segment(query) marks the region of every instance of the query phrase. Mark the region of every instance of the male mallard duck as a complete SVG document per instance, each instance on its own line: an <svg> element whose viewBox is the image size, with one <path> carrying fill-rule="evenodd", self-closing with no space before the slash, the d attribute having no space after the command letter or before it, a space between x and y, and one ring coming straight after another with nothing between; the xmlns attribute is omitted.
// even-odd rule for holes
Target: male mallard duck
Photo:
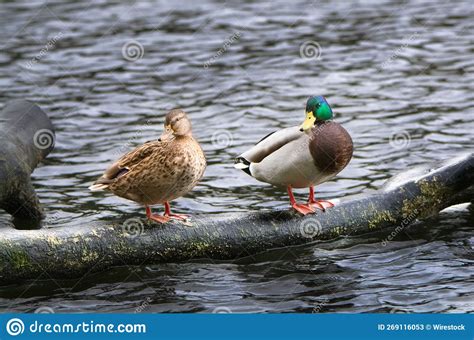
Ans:
<svg viewBox="0 0 474 340"><path fill-rule="evenodd" d="M322 200L315 200L313 186L328 181L346 167L352 157L353 149L352 139L346 130L340 125L332 120L333 112L325 98L321 96L313 96L308 99L306 106L306 119L300 127L291 127L274 132L266 136L253 147L236 158L235 167L242 170L258 180L277 186L286 186L292 207L304 215L315 212L314 206L324 211L324 203L332 207L333 203ZM309 197L308 204L297 204L293 195L292 188L309 188Z"/></svg>
<svg viewBox="0 0 474 340"><path fill-rule="evenodd" d="M89 189L93 191L109 190L118 196L143 204L146 209L146 214L149 219L163 223L167 222L171 218L186 220L186 215L171 214L169 201L182 196L191 190L202 177L206 166L206 160L203 152L199 144L192 136L191 124L185 112L179 109L171 110L166 116L165 130L158 140L148 142L123 156L109 167L104 173ZM164 204L165 211L164 216L153 214L149 206L157 203Z"/></svg>

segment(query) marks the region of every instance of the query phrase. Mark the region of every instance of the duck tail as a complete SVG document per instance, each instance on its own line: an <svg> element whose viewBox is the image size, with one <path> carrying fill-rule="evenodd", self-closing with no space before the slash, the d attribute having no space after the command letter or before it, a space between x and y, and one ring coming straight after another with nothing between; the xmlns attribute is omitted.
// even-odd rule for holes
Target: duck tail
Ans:
<svg viewBox="0 0 474 340"><path fill-rule="evenodd" d="M251 163L249 161L242 157L237 157L234 162L234 167L237 169L239 169L245 172L249 175L251 175L250 168Z"/></svg>
<svg viewBox="0 0 474 340"><path fill-rule="evenodd" d="M111 167L109 167L103 175L89 187L89 190L94 191L92 192L99 191L103 191L109 188L109 185L113 183L116 179L117 178L127 173L130 170L127 168L121 168L116 164L118 163L114 163Z"/></svg>
<svg viewBox="0 0 474 340"><path fill-rule="evenodd" d="M97 191L103 191L107 189L112 182L113 184L113 179L111 179L107 178L103 176L100 178L92 184L88 189L94 192Z"/></svg>
<svg viewBox="0 0 474 340"><path fill-rule="evenodd" d="M103 191L108 188L109 185L107 184L106 184L95 183L87 188L93 192L99 191Z"/></svg>

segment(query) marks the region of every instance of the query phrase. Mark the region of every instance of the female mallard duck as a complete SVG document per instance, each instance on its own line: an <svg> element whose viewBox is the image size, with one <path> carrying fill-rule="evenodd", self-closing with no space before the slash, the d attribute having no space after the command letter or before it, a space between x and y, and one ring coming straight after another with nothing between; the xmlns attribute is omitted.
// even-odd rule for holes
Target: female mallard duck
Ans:
<svg viewBox="0 0 474 340"><path fill-rule="evenodd" d="M286 186L292 207L304 215L315 212L314 206L325 211L324 203L332 207L333 203L322 200L315 200L313 186L328 181L346 167L352 157L353 149L352 139L346 130L340 125L332 120L333 113L326 99L321 96L313 96L308 99L306 106L306 119L300 127L292 127L273 132L265 137L253 147L235 159L235 167L242 170L258 180L277 186ZM309 197L308 204L297 204L293 195L292 188L309 188Z"/></svg>
<svg viewBox="0 0 474 340"><path fill-rule="evenodd" d="M109 167L104 173L89 189L93 191L109 190L118 196L143 204L146 209L146 214L149 219L163 223L167 222L171 218L185 220L188 216L171 213L169 202L184 195L192 189L201 178L206 167L206 160L203 152L199 144L192 136L191 124L184 111L176 109L171 111L166 115L165 130L158 140L148 142L123 156ZM157 203L164 204L165 212L163 216L152 213L149 206Z"/></svg>

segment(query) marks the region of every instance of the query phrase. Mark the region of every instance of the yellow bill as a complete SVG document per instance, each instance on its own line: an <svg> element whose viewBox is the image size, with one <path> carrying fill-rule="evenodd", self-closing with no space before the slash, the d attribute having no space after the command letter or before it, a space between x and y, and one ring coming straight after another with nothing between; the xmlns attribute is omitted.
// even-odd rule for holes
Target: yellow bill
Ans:
<svg viewBox="0 0 474 340"><path fill-rule="evenodd" d="M306 118L302 125L300 127L300 131L305 131L311 128L314 124L316 119L312 111L306 113Z"/></svg>

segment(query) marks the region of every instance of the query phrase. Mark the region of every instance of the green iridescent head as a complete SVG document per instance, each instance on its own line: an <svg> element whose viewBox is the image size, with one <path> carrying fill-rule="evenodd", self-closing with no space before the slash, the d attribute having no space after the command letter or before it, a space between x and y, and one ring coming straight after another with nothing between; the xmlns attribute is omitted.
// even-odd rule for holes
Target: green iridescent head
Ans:
<svg viewBox="0 0 474 340"><path fill-rule="evenodd" d="M306 109L306 118L304 122L300 128L301 131L305 131L309 129L318 121L324 121L329 120L333 118L333 113L331 108L326 100L323 96L312 96L307 100Z"/></svg>

